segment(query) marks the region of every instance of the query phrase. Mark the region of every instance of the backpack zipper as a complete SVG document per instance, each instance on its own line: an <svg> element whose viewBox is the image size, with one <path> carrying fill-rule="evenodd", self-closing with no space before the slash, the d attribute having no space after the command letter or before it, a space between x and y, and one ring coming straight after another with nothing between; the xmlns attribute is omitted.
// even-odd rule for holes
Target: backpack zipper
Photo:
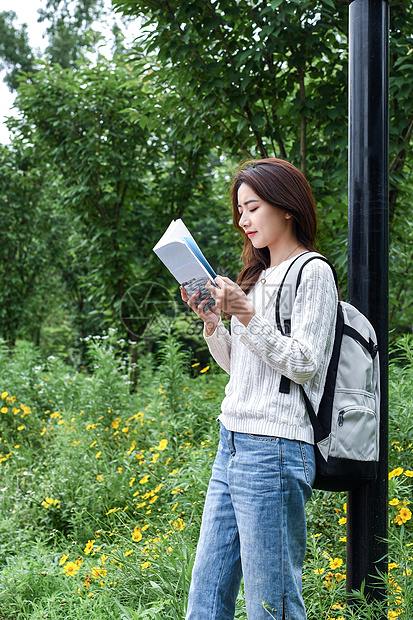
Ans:
<svg viewBox="0 0 413 620"><path fill-rule="evenodd" d="M338 414L338 424L341 428L343 426L344 420L344 410L340 410Z"/></svg>

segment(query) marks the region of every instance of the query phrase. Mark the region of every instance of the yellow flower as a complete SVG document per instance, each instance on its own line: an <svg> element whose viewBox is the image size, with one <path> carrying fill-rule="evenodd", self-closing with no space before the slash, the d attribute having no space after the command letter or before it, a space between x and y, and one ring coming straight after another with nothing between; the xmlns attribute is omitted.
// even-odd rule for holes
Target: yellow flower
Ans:
<svg viewBox="0 0 413 620"><path fill-rule="evenodd" d="M411 470L406 470L404 473L404 475L409 477L413 477L413 471Z"/></svg>
<svg viewBox="0 0 413 620"><path fill-rule="evenodd" d="M112 428L114 428L116 430L121 422L122 421L121 418L117 417L119 418L115 418L111 423Z"/></svg>
<svg viewBox="0 0 413 620"><path fill-rule="evenodd" d="M399 499L395 498L390 501L389 500L389 505L398 505L399 503Z"/></svg>
<svg viewBox="0 0 413 620"><path fill-rule="evenodd" d="M403 507L399 509L399 512L394 521L398 524L400 525L411 519L412 513L407 507Z"/></svg>
<svg viewBox="0 0 413 620"><path fill-rule="evenodd" d="M389 480L393 478L394 477L400 476L403 472L404 471L402 467L398 467L390 472L388 476Z"/></svg>
<svg viewBox="0 0 413 620"><path fill-rule="evenodd" d="M395 568L398 568L399 564L398 564L394 562L388 565L388 569L391 570Z"/></svg>
<svg viewBox="0 0 413 620"><path fill-rule="evenodd" d="M42 437L44 435L46 431L46 427L43 427L43 428L40 434L41 434Z"/></svg>
<svg viewBox="0 0 413 620"><path fill-rule="evenodd" d="M144 562L141 566L142 571L143 570L147 568L151 565L151 562L147 561L148 562Z"/></svg>
<svg viewBox="0 0 413 620"><path fill-rule="evenodd" d="M209 370L210 366L209 365L200 370L200 374L207 372Z"/></svg>
<svg viewBox="0 0 413 620"><path fill-rule="evenodd" d="M178 518L173 524L176 530L181 531L183 530L185 526L185 522L180 518Z"/></svg>
<svg viewBox="0 0 413 620"><path fill-rule="evenodd" d="M345 517L343 517L339 519L339 525L343 525L347 523L347 518Z"/></svg>
<svg viewBox="0 0 413 620"><path fill-rule="evenodd" d="M342 573L336 573L335 576L336 581L339 582L345 579L346 577L346 575Z"/></svg>
<svg viewBox="0 0 413 620"><path fill-rule="evenodd" d="M109 509L106 514L106 516L114 512L116 512L120 509L117 507L115 508Z"/></svg>
<svg viewBox="0 0 413 620"><path fill-rule="evenodd" d="M152 458L151 462L154 463L156 463L160 455L158 454L160 453L155 453Z"/></svg>
<svg viewBox="0 0 413 620"><path fill-rule="evenodd" d="M50 508L50 506L54 505L58 507L59 507L60 501L61 500L57 500L50 497L46 497L42 504L45 508Z"/></svg>
<svg viewBox="0 0 413 620"><path fill-rule="evenodd" d="M389 610L387 616L389 620L393 620L399 617L401 613L401 610L397 610L393 611L394 610Z"/></svg>
<svg viewBox="0 0 413 620"><path fill-rule="evenodd" d="M79 565L73 562L69 562L64 566L63 571L67 576L75 576L79 569Z"/></svg>
<svg viewBox="0 0 413 620"><path fill-rule="evenodd" d="M90 553L92 551L94 542L95 542L95 539L91 540L88 540L88 542L85 547L84 552L86 555Z"/></svg>
<svg viewBox="0 0 413 620"><path fill-rule="evenodd" d="M136 447L136 442L134 439L131 444L131 446L128 451L127 449L126 455L127 453L128 457L130 453L131 455L132 453Z"/></svg>
<svg viewBox="0 0 413 620"><path fill-rule="evenodd" d="M323 574L325 570L325 568L321 567L322 568L314 569L314 574Z"/></svg>
<svg viewBox="0 0 413 620"><path fill-rule="evenodd" d="M107 573L107 569L105 569L97 567L92 567L92 576L96 579L98 579L102 577L106 577Z"/></svg>
<svg viewBox="0 0 413 620"><path fill-rule="evenodd" d="M139 542L142 538L142 535L141 530L139 526L135 526L132 536L132 538L135 542Z"/></svg>
<svg viewBox="0 0 413 620"><path fill-rule="evenodd" d="M19 431L23 430L25 427L24 425L20 425L17 429Z"/></svg>
<svg viewBox="0 0 413 620"><path fill-rule="evenodd" d="M145 475L139 482L141 484L145 484L147 483L149 479L149 475Z"/></svg>
<svg viewBox="0 0 413 620"><path fill-rule="evenodd" d="M330 569L335 569L341 567L343 563L343 560L339 558L333 558L335 559L331 559L329 563Z"/></svg>
<svg viewBox="0 0 413 620"><path fill-rule="evenodd" d="M59 562L59 566L63 565L65 563L69 556L69 554L63 554L62 557Z"/></svg>
<svg viewBox="0 0 413 620"><path fill-rule="evenodd" d="M8 408L6 407L2 407L1 409L1 413L5 413L4 414L8 412Z"/></svg>
<svg viewBox="0 0 413 620"><path fill-rule="evenodd" d="M3 401L8 395L8 392L7 391L3 391L5 392L2 392L0 396Z"/></svg>
<svg viewBox="0 0 413 620"><path fill-rule="evenodd" d="M100 451L96 453L95 457L96 459L100 457L102 453L101 451Z"/></svg>
<svg viewBox="0 0 413 620"><path fill-rule="evenodd" d="M168 443L167 439L162 439L159 444L155 449L156 450L162 451L166 449Z"/></svg>
<svg viewBox="0 0 413 620"><path fill-rule="evenodd" d="M135 551L132 549L125 552L125 557L127 557L133 553Z"/></svg>

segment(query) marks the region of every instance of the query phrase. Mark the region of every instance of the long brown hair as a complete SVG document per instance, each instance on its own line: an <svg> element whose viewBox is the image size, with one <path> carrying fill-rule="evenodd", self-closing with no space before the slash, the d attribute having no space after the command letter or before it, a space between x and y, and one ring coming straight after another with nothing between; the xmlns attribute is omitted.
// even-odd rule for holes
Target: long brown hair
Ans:
<svg viewBox="0 0 413 620"><path fill-rule="evenodd" d="M315 203L310 186L301 172L294 166L287 161L275 158L248 161L244 163L233 180L231 191L233 207L233 222L235 227L245 238L242 254L243 268L238 278L237 282L246 293L250 291L256 282L261 271L270 266L270 254L268 248L256 249L252 244L239 224L240 216L238 209L238 191L241 184L245 183L263 200L275 207L291 215L294 233L301 245L311 251L315 251L315 240L317 229L317 220Z"/></svg>

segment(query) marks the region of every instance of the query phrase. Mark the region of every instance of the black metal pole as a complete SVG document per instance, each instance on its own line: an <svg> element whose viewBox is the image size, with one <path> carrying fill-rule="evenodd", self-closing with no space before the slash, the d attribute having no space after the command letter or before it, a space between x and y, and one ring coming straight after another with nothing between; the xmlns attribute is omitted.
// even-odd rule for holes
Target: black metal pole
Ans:
<svg viewBox="0 0 413 620"><path fill-rule="evenodd" d="M352 0L349 7L349 226L348 275L349 301L369 318L377 333L380 355L381 377L381 427L379 475L377 481L348 494L347 535L347 591L359 590L364 581L366 594L374 600L384 599L384 590L377 586L377 571L387 572L387 544L384 540L387 535L388 501L388 37L389 29L387 0Z"/></svg>

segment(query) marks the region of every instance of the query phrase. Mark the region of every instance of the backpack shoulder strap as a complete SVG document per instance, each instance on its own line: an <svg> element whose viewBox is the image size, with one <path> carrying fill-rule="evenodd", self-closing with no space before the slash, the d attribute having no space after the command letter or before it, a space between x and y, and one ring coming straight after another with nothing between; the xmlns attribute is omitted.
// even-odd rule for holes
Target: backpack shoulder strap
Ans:
<svg viewBox="0 0 413 620"><path fill-rule="evenodd" d="M338 280L336 272L332 264L323 256L317 252L312 252L308 251L298 256L290 265L281 283L277 293L275 308L276 327L283 335L290 336L291 332L291 318L294 300L301 280L303 269L307 263L315 259L322 260L328 264L332 270L336 285L338 290ZM290 380L282 375L279 388L280 393L290 393Z"/></svg>
<svg viewBox="0 0 413 620"><path fill-rule="evenodd" d="M291 316L296 293L301 281L302 271L307 263L315 259L324 260L331 268L337 285L337 275L333 266L325 257L318 253L308 251L296 257L289 267L278 289L275 306L275 314L277 329L284 335L290 335L291 329Z"/></svg>

